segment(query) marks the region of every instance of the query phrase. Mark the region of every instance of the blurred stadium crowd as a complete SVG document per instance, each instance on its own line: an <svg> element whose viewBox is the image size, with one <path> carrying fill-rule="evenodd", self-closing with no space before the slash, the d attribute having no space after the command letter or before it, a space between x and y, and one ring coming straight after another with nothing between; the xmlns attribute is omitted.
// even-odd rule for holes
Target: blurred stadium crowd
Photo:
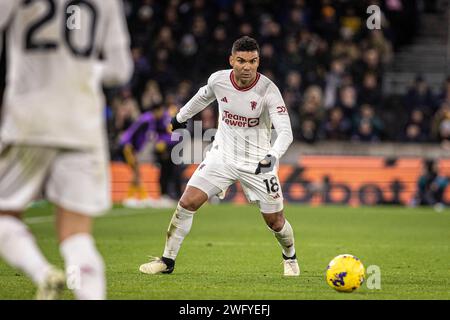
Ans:
<svg viewBox="0 0 450 320"><path fill-rule="evenodd" d="M272 79L279 87L289 108L296 140L311 143L321 140L339 140L373 142L381 141L428 142L450 139L450 77L441 92L432 92L423 78L418 76L415 83L402 99L407 120L405 124L389 131L383 118L384 98L382 91L383 70L392 61L396 49L412 41L420 21L420 12L416 1L330 1L286 0L282 1L200 0L171 0L166 2L145 0L141 1L124 1L132 39L132 51L135 64L135 74L129 86L111 99L110 110L110 138L113 145L122 131L128 127L139 115L162 103L167 107L180 108L204 84L211 73L229 67L228 58L233 41L242 35L250 35L259 41L261 49L261 61L260 72ZM382 13L382 30L370 30L366 27L367 7L372 4L380 5ZM203 120L203 128L207 129L216 125L216 108L207 108L197 117Z"/></svg>
<svg viewBox="0 0 450 320"><path fill-rule="evenodd" d="M419 28L421 14L432 1L424 1L425 9L419 5L420 0L278 0L170 0L166 1L148 0L124 0L126 14L131 36L135 73L128 87L107 91L108 103L107 113L109 137L113 160L120 151L118 145L121 134L142 114L161 104L172 111L182 107L206 80L209 75L217 70L229 68L228 58L233 41L243 35L249 35L259 40L261 51L261 65L259 71L273 80L281 90L290 113L295 139L309 143L324 140L361 141L442 142L450 144L450 76L439 92L432 92L425 79L418 75L416 81L401 98L401 123L386 121L385 112L391 107L382 92L383 73L395 57L396 50L412 41ZM367 7L374 4L382 9L381 30L370 30L366 27ZM217 108L211 107L204 110L196 119L202 119L204 130L216 126Z"/></svg>

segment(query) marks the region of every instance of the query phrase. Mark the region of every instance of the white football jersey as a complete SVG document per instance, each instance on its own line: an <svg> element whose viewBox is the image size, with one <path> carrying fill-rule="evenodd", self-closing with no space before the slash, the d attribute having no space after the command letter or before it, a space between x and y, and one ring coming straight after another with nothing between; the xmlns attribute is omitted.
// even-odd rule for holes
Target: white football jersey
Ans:
<svg viewBox="0 0 450 320"><path fill-rule="evenodd" d="M258 73L254 82L245 88L239 88L235 82L232 70L222 70L211 75L206 85L199 89L198 93L182 108L177 116L178 122L184 122L205 108L212 102L217 99L219 107L219 123L213 146L219 151L226 160L236 164L238 168L248 171L254 171L258 163L268 154L274 155L279 159L286 151L293 139L290 121L287 109L280 92L276 85L268 78ZM277 138L271 146L271 134L272 124L277 134Z"/></svg>
<svg viewBox="0 0 450 320"><path fill-rule="evenodd" d="M105 146L104 96L102 90L102 85L118 85L128 81L133 69L133 64L129 48L130 42L121 0L0 0L0 31L7 30L6 50L7 54L7 80L2 109L2 117L0 137L2 143L11 143L58 146L72 148L93 148Z"/></svg>

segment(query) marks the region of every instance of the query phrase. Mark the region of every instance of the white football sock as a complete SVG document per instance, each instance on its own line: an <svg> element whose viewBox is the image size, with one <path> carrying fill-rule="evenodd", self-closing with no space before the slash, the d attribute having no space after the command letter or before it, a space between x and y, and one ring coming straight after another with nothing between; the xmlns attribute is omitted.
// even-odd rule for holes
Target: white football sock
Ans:
<svg viewBox="0 0 450 320"><path fill-rule="evenodd" d="M75 296L78 300L102 300L106 299L106 283L103 259L96 248L94 238L89 234L76 234L64 240L60 245L60 251L65 261L68 285L74 290Z"/></svg>
<svg viewBox="0 0 450 320"><path fill-rule="evenodd" d="M275 231L269 228L274 234L279 243L282 248L282 250L283 254L287 257L293 257L295 254L294 237L294 233L292 228L290 224L286 219L285 223L282 229L278 232Z"/></svg>
<svg viewBox="0 0 450 320"><path fill-rule="evenodd" d="M187 210L183 208L178 204L177 208L173 216L168 229L167 233L165 249L163 255L164 257L169 258L175 260L182 243L184 239L189 232L191 228L193 220L194 212Z"/></svg>
<svg viewBox="0 0 450 320"><path fill-rule="evenodd" d="M3 215L0 218L0 256L5 259L8 264L23 271L27 275L29 276L36 285L40 285L45 279L48 270L51 266L41 252L37 245L33 236L23 222L15 217Z"/></svg>

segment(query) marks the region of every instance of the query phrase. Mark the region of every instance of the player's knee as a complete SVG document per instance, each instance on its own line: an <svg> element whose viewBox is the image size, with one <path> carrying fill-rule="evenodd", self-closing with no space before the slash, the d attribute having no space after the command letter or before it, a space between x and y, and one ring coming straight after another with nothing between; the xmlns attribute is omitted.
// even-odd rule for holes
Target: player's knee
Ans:
<svg viewBox="0 0 450 320"><path fill-rule="evenodd" d="M190 211L197 211L208 199L208 195L202 191L196 188L188 187L190 188L187 188L179 201L179 205L183 208Z"/></svg>
<svg viewBox="0 0 450 320"><path fill-rule="evenodd" d="M268 220L266 217L266 222L269 228L276 232L278 232L282 230L284 226L285 222L284 216L280 214L275 214L277 215L272 215Z"/></svg>
<svg viewBox="0 0 450 320"><path fill-rule="evenodd" d="M202 203L197 203L199 202L194 200L196 199L189 199L182 198L181 200L180 198L179 204L181 207L189 211L196 211L200 208L201 204Z"/></svg>
<svg viewBox="0 0 450 320"><path fill-rule="evenodd" d="M269 226L272 230L276 232L280 232L283 229L284 225L284 220L283 222L277 221L273 223L271 224L273 225Z"/></svg>

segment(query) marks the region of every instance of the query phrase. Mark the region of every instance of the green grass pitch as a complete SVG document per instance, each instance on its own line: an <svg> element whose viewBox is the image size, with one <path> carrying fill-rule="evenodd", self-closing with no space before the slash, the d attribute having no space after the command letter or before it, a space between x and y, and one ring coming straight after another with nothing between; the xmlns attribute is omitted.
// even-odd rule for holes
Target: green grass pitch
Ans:
<svg viewBox="0 0 450 320"><path fill-rule="evenodd" d="M240 206L220 204L203 206L196 215L191 232L185 240L178 257L174 274L150 276L138 273L139 264L146 262L149 255L160 256L165 242L165 232L174 210L138 209L114 208L110 214L96 220L95 233L98 247L105 258L109 299L176 299L248 299L252 300L281 299L450 299L450 210L439 213L427 208L413 209L398 207L314 207L295 205L286 205L285 214L295 231L297 252L301 269L300 277L288 278L282 277L281 251L273 235L267 228L255 205ZM381 269L381 289L369 289L365 284L353 293L339 293L328 287L324 277L326 266L333 257L343 253L350 253L360 258L366 267L376 264ZM36 236L40 246L51 262L59 266L63 266L55 239L52 208L46 204L28 210L25 220ZM35 290L30 280L0 260L0 299L33 299ZM63 299L73 299L72 293L66 289Z"/></svg>

